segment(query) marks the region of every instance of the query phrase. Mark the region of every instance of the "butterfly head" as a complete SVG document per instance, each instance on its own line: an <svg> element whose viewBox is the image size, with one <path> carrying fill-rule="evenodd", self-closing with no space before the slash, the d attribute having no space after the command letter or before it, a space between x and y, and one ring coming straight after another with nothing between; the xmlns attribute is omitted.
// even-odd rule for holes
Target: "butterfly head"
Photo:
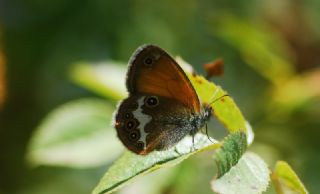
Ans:
<svg viewBox="0 0 320 194"><path fill-rule="evenodd" d="M204 105L203 108L202 114L201 115L204 120L209 120L211 117L213 110L211 106L209 105Z"/></svg>
<svg viewBox="0 0 320 194"><path fill-rule="evenodd" d="M193 130L191 131L191 135L194 135L200 129L205 126L208 121L210 120L212 113L213 110L211 106L205 105L204 104L200 113L197 113L192 117L191 124L193 126Z"/></svg>

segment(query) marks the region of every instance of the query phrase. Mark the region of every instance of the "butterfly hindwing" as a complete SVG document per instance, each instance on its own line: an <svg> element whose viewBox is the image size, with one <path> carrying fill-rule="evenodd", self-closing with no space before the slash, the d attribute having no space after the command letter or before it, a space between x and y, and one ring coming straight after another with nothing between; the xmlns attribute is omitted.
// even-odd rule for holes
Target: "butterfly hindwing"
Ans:
<svg viewBox="0 0 320 194"><path fill-rule="evenodd" d="M116 116L115 126L120 140L124 143L127 148L136 153L144 155L154 150L161 150L166 149L174 145L191 132L195 128L189 123L191 112L192 111L178 101L165 97L155 96L152 94L142 94L138 95L134 95L129 97L122 102L119 108L118 114Z"/></svg>

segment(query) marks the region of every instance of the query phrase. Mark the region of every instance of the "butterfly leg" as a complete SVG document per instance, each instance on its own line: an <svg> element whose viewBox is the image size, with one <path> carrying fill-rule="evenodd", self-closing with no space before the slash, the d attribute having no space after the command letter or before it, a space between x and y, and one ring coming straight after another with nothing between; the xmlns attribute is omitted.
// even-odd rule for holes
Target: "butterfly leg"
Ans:
<svg viewBox="0 0 320 194"><path fill-rule="evenodd" d="M195 146L195 138L196 132L191 131L193 132L191 132L192 140L192 146L190 152L196 151L197 149Z"/></svg>
<svg viewBox="0 0 320 194"><path fill-rule="evenodd" d="M184 155L182 154L184 153L180 153L177 148L176 146L174 149L174 152L178 154L180 156Z"/></svg>
<svg viewBox="0 0 320 194"><path fill-rule="evenodd" d="M211 139L209 135L208 134L208 128L206 123L205 127L205 131L208 139L211 143L214 143Z"/></svg>

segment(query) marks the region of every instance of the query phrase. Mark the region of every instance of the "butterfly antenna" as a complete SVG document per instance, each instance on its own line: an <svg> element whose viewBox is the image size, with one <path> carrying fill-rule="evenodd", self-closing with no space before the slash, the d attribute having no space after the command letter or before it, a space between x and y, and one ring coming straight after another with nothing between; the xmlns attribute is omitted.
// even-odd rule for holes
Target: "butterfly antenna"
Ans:
<svg viewBox="0 0 320 194"><path fill-rule="evenodd" d="M208 105L207 103L207 107L208 109L211 105L212 104L213 104L219 100L225 97L229 96L231 95L225 94L217 98L212 100ZM208 127L206 122L205 127L205 132L207 137L210 142L214 143L210 138L209 134L208 133ZM218 88L213 95L213 99L214 98L220 89L221 88Z"/></svg>
<svg viewBox="0 0 320 194"><path fill-rule="evenodd" d="M208 104L208 107L212 104L224 97L231 96L227 94L225 94L223 95L215 99L214 99L217 94L220 90L222 88L218 87L215 91L214 94L213 94L211 99L213 100Z"/></svg>
<svg viewBox="0 0 320 194"><path fill-rule="evenodd" d="M230 95L226 94L225 94L221 96L216 99L215 99L211 102L207 105L209 106L214 103L223 98L229 96L230 98Z"/></svg>

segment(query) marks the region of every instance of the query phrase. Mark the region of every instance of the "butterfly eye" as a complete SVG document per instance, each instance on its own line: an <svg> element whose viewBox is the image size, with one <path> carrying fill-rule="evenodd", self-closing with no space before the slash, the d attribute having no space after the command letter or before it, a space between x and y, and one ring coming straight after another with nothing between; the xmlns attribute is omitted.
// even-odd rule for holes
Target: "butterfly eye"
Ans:
<svg viewBox="0 0 320 194"><path fill-rule="evenodd" d="M151 66L152 65L154 61L153 62L153 58L149 57L146 57L144 61L144 64L147 66Z"/></svg>
<svg viewBox="0 0 320 194"><path fill-rule="evenodd" d="M130 132L129 136L130 140L135 141L139 139L140 137L140 133L137 131L133 131L131 132Z"/></svg>
<svg viewBox="0 0 320 194"><path fill-rule="evenodd" d="M130 130L135 128L137 123L136 122L135 120L130 120L126 122L126 129Z"/></svg>
<svg viewBox="0 0 320 194"><path fill-rule="evenodd" d="M145 101L145 103L147 106L152 108L153 107L157 106L159 103L159 101L157 97L155 96L149 96L151 97L147 97Z"/></svg>

